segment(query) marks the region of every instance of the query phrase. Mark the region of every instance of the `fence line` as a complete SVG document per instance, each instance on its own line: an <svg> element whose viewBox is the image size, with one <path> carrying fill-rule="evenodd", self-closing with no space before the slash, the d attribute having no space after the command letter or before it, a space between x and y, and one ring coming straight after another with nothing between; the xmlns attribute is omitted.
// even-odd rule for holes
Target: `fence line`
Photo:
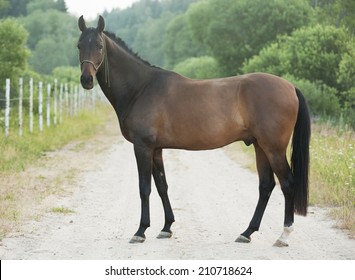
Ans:
<svg viewBox="0 0 355 280"><path fill-rule="evenodd" d="M66 83L60 83L58 93L58 81L55 79L53 84L48 83L46 88L42 81L38 82L38 87L37 98L35 98L36 93L34 89L34 82L31 77L29 81L28 94L28 98L24 98L24 81L22 77L19 80L18 98L11 98L11 86L10 79L6 79L5 99L0 99L0 101L5 101L4 130L5 136L7 139L10 135L11 125L10 118L14 117L11 113L12 108L11 101L18 101L18 114L17 118L18 134L21 138L23 134L24 126L24 100L28 100L28 111L29 121L28 126L30 135L34 132L35 113L34 112L34 101L38 101L38 128L41 133L44 129L44 116L46 128L47 128L61 124L65 119L70 118L76 115L81 111L85 109L90 109L95 110L97 99L101 99L102 93L97 89L88 92L82 89L80 86Z"/></svg>

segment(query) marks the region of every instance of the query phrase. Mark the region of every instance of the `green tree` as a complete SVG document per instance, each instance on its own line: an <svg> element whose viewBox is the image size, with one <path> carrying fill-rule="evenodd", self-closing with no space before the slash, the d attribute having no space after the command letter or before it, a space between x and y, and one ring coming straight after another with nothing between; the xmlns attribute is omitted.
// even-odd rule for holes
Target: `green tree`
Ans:
<svg viewBox="0 0 355 280"><path fill-rule="evenodd" d="M36 46L31 57L29 61L34 70L39 73L49 75L52 73L53 69L59 66L65 66L70 65L68 58L65 54L65 48L63 42L58 42L52 38L48 37L47 38L41 39Z"/></svg>
<svg viewBox="0 0 355 280"><path fill-rule="evenodd" d="M3 10L7 10L10 5L8 0L0 0L0 15L2 14Z"/></svg>
<svg viewBox="0 0 355 280"><path fill-rule="evenodd" d="M30 53L26 46L26 42L28 34L24 27L20 25L18 21L14 19L6 19L0 21L0 65L1 63L0 72L0 81L4 81L7 77L8 78L16 80L22 72L27 66L27 59Z"/></svg>
<svg viewBox="0 0 355 280"><path fill-rule="evenodd" d="M67 66L76 66L78 63L76 44L78 38L77 19L74 17L54 9L44 12L40 10L36 10L21 20L29 32L28 45L33 54L30 60L30 63L37 72L50 75L55 67L66 65Z"/></svg>
<svg viewBox="0 0 355 280"><path fill-rule="evenodd" d="M355 10L355 0L310 0L311 5L314 7L317 12L317 19L319 23L335 25L337 27L345 27L349 29L355 35L355 16L354 18Z"/></svg>
<svg viewBox="0 0 355 280"><path fill-rule="evenodd" d="M336 93L336 89L327 86L320 82L312 82L306 79L300 79L288 74L282 76L291 82L302 91L306 99L312 115L317 116L329 117L330 116L338 117L341 112L341 108L339 99Z"/></svg>
<svg viewBox="0 0 355 280"><path fill-rule="evenodd" d="M139 29L131 46L133 50L138 50L140 55L145 59L149 60L151 64L163 67L164 63L163 46L165 38L165 28L171 18L171 13L162 14L160 18L148 20L144 25L144 28Z"/></svg>
<svg viewBox="0 0 355 280"><path fill-rule="evenodd" d="M260 54L255 56L246 63L243 68L243 72L265 71L280 75L290 74L301 79L306 79L313 82L320 81L330 87L337 88L339 91L344 90L337 80L338 72L340 63L343 57L348 51L348 45L351 44L351 37L345 29L332 26L315 25L311 27L305 27L294 31L291 36L282 36L275 42L261 50Z"/></svg>
<svg viewBox="0 0 355 280"><path fill-rule="evenodd" d="M31 0L27 5L27 10L28 14L30 14L37 10L44 11L50 10L52 9L57 10L62 12L66 12L67 10L66 5L64 0Z"/></svg>
<svg viewBox="0 0 355 280"><path fill-rule="evenodd" d="M344 53L341 61L340 62L338 74L338 78L337 80L340 86L343 90L341 93L341 99L343 102L343 107L345 119L346 122L351 124L352 127L355 128L355 78L354 80L355 74L355 39L352 39L348 45L348 52Z"/></svg>
<svg viewBox="0 0 355 280"><path fill-rule="evenodd" d="M348 89L355 88L355 38L351 38L353 39L349 39L346 52L343 53L342 56L339 66L338 76L337 81L339 85L340 88L344 89Z"/></svg>
<svg viewBox="0 0 355 280"><path fill-rule="evenodd" d="M0 0L0 10L1 9L0 13L0 17L15 17L26 16L27 14L27 5L30 0ZM2 6L3 8L2 10L1 8Z"/></svg>
<svg viewBox="0 0 355 280"><path fill-rule="evenodd" d="M184 13L190 4L199 0L165 0L161 1L153 0L144 0L136 2L129 8L123 10L115 9L111 13L105 12L104 14L106 25L106 29L117 34L121 38L135 51L136 51L145 59L154 64L162 66L166 66L164 51L165 50L163 46L166 38L166 27L169 23L176 16Z"/></svg>
<svg viewBox="0 0 355 280"><path fill-rule="evenodd" d="M354 80L355 72L355 46L353 36L344 28L337 28L333 26L317 25L296 30L289 36L280 36L277 41L262 49L259 54L250 59L243 67L243 72L267 72L282 76L291 76L296 85L301 84L300 89L303 85L308 92L306 96L310 104L311 110L314 114L327 115L339 117L341 111L346 122L355 124L353 120L355 107L355 84Z"/></svg>
<svg viewBox="0 0 355 280"><path fill-rule="evenodd" d="M179 63L174 67L174 71L190 78L197 79L202 79L215 78L220 77L220 73L219 68L217 61L213 57L207 56L203 56L201 57L197 57L189 58Z"/></svg>
<svg viewBox="0 0 355 280"><path fill-rule="evenodd" d="M80 80L80 74L81 72L79 67L73 67L63 66L59 66L61 67L56 67L53 71L53 75L58 81L58 83L78 83Z"/></svg>
<svg viewBox="0 0 355 280"><path fill-rule="evenodd" d="M169 22L166 28L166 33L163 47L165 56L165 66L169 68L173 67L174 65L191 57L198 57L209 53L205 45L198 41L193 37L191 29L186 14L182 14L177 16Z"/></svg>
<svg viewBox="0 0 355 280"><path fill-rule="evenodd" d="M312 10L306 0L269 0L271 1L257 0L252 1L246 0L241 0L237 1L231 0L220 1L214 0L209 0L191 5L187 13L195 38L206 44L210 48L213 55L219 62L225 75L234 75L236 71L240 74L243 61L258 53L265 45L276 39L277 35L290 33L294 30L309 23L311 16Z"/></svg>

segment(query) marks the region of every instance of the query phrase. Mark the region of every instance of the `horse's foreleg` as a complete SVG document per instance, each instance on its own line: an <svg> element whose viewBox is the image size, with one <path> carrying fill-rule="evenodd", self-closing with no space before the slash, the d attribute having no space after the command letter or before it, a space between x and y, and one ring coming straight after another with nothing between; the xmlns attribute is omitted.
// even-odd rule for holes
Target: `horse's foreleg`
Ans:
<svg viewBox="0 0 355 280"><path fill-rule="evenodd" d="M140 225L138 230L133 237L129 243L140 243L145 241L145 231L150 225L149 201L149 197L151 192L151 176L152 172L153 152L152 150L146 147L142 147L135 144L134 148L137 164L139 176L139 187L141 203L141 216Z"/></svg>
<svg viewBox="0 0 355 280"><path fill-rule="evenodd" d="M256 142L254 145L256 156L257 168L259 176L259 199L254 214L250 223L246 231L243 232L236 240L236 242L247 243L251 241L251 236L254 232L259 230L262 218L271 194L274 188L275 184L274 175L268 160L264 152Z"/></svg>
<svg viewBox="0 0 355 280"><path fill-rule="evenodd" d="M165 223L163 228L157 238L170 238L172 235L171 226L174 221L174 216L168 195L168 186L166 180L165 172L164 167L162 155L162 149L159 149L154 152L153 163L153 175L157 189L163 205L165 217Z"/></svg>

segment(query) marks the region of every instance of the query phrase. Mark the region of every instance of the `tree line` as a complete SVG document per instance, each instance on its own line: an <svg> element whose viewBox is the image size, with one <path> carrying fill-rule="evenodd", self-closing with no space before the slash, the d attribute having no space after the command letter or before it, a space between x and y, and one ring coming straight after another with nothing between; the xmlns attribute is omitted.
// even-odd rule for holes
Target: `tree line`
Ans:
<svg viewBox="0 0 355 280"><path fill-rule="evenodd" d="M115 33L143 58L158 66L176 71L192 78L210 78L237 75L249 72L260 71L272 73L289 79L304 91L314 116L338 119L355 127L355 17L355 2L351 0L162 0L140 0L125 10L115 9L103 14L108 30ZM0 0L1 17L0 28L0 42L3 47L0 52L0 61L9 62L9 58L22 57L18 62L12 61L8 68L0 69L0 78L4 75L18 75L18 71L34 72L43 75L52 75L55 71L66 79L71 79L79 71L76 44L79 33L77 29L77 18L68 14L63 0Z"/></svg>

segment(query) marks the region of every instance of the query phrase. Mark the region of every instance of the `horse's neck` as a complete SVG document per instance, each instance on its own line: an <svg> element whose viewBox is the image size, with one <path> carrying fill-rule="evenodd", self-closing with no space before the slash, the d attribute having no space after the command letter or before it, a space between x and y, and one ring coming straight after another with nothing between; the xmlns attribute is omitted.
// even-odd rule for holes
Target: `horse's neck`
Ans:
<svg viewBox="0 0 355 280"><path fill-rule="evenodd" d="M108 38L106 39L107 65L102 65L102 69L97 74L97 79L104 93L116 111L120 119L125 115L131 103L135 100L136 96L140 94L144 88L150 81L153 75L153 68L139 61L126 51L121 48Z"/></svg>

